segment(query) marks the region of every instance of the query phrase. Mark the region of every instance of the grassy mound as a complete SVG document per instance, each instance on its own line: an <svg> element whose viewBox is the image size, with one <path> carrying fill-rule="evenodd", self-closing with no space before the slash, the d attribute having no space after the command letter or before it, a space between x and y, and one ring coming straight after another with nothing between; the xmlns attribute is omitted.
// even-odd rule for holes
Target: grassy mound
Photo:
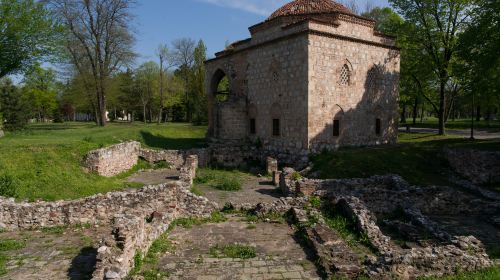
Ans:
<svg viewBox="0 0 500 280"><path fill-rule="evenodd" d="M91 150L130 140L140 141L147 148L185 149L205 146L204 138L207 127L199 127L186 124L146 125L137 123L131 124L110 124L103 128L87 123L66 123L64 124L39 124L30 126L27 130L9 134L0 140L0 190L6 195L33 201L39 199L52 201L62 199L73 199L130 187L139 187L135 184L125 183L124 179L130 172L111 178L106 178L93 174L86 173L81 165L86 154ZM140 165L134 169L141 169Z"/></svg>

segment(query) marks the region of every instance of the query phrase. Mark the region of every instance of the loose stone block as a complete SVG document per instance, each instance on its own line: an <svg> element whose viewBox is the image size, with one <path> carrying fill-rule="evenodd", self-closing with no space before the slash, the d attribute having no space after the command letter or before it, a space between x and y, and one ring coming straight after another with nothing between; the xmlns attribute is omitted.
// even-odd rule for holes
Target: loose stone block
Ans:
<svg viewBox="0 0 500 280"><path fill-rule="evenodd" d="M267 159L267 174L271 174L271 175L278 171L278 161L276 159L269 157Z"/></svg>

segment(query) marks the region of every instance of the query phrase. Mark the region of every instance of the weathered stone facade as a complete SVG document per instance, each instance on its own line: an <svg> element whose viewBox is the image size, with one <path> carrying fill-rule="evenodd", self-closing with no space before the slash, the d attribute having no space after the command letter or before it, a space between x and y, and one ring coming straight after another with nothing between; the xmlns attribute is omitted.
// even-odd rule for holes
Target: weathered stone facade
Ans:
<svg viewBox="0 0 500 280"><path fill-rule="evenodd" d="M87 154L85 161L85 166L89 172L93 172L106 177L111 177L117 175L130 169L137 163L141 145L139 142L131 141L92 151Z"/></svg>
<svg viewBox="0 0 500 280"><path fill-rule="evenodd" d="M376 32L373 21L352 14L344 7L329 0L297 0L280 9L267 20L250 28L251 38L233 44L224 51L216 54L216 58L206 62L206 81L209 104L209 136L221 140L240 140L247 139L260 144L266 150L293 153L315 152L325 149L334 149L340 146L372 145L396 142L398 113L399 52L394 39ZM216 97L219 83L225 75L230 81L230 92L227 101L219 101Z"/></svg>

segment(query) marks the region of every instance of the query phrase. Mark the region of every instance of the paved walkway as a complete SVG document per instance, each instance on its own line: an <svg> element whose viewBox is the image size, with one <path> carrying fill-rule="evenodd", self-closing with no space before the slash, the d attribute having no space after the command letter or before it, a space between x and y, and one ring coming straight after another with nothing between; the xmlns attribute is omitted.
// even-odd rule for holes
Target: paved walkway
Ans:
<svg viewBox="0 0 500 280"><path fill-rule="evenodd" d="M21 249L1 253L7 255L9 259L6 264L7 274L0 276L0 279L17 280L31 280L64 279L79 280L90 279L96 262L97 250L91 247L95 240L99 240L108 235L111 229L106 227L93 228L58 228L45 231L26 231L4 232L0 233L0 240L16 240L18 244L26 244Z"/></svg>
<svg viewBox="0 0 500 280"><path fill-rule="evenodd" d="M490 132L483 130L475 130L474 132L474 136L476 139L485 140L489 140L496 139L500 140L500 133L496 132ZM466 138L470 138L470 128L469 130L463 129L465 130L453 129L447 129L446 131L447 135L462 137ZM410 132L415 133L432 133L436 134L438 133L438 129L426 128L411 128ZM400 127L399 130L401 132L407 132L406 127Z"/></svg>
<svg viewBox="0 0 500 280"><path fill-rule="evenodd" d="M262 223L251 224L241 217L231 216L227 222L216 224L209 224L198 226L188 229L177 227L168 237L174 245L174 252L166 255L159 262L158 269L169 273L169 279L206 280L227 279L319 279L315 265L308 257L310 253L304 250L294 239L294 231L288 224ZM249 259L217 258L210 254L210 249L216 246L221 246L238 244L255 247L257 254L256 258Z"/></svg>
<svg viewBox="0 0 500 280"><path fill-rule="evenodd" d="M138 172L127 178L127 182L140 183L147 185L154 185L166 183L178 180L179 178L179 171L174 169L160 169L158 170L149 170Z"/></svg>
<svg viewBox="0 0 500 280"><path fill-rule="evenodd" d="M235 192L221 191L206 185L197 186L204 194L204 196L222 206L229 202L236 204L248 203L253 204L261 203L262 202L271 203L279 199L282 196L277 187L273 185L270 178L266 177L249 176L249 177L245 179L242 185L242 190Z"/></svg>

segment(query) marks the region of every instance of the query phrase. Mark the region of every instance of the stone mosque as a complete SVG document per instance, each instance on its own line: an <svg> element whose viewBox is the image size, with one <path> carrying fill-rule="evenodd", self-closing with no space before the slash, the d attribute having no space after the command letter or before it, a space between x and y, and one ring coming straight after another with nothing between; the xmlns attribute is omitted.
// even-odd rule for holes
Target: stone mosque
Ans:
<svg viewBox="0 0 500 280"><path fill-rule="evenodd" d="M393 37L382 34L375 29L375 21L355 14L343 5L330 0L295 0L277 10L264 21L248 28L252 37L233 43L206 62L206 81L209 106L209 137L221 141L258 141L266 150L293 153L318 152L325 149L332 150L345 146L366 146L393 143L397 142L399 86L400 52ZM225 77L229 82L229 90L219 91L219 84Z"/></svg>

